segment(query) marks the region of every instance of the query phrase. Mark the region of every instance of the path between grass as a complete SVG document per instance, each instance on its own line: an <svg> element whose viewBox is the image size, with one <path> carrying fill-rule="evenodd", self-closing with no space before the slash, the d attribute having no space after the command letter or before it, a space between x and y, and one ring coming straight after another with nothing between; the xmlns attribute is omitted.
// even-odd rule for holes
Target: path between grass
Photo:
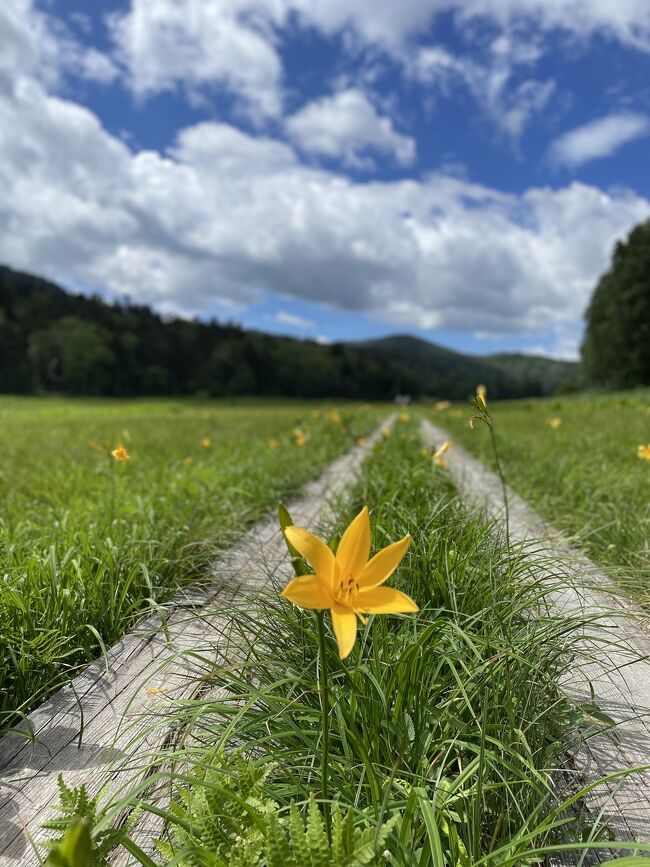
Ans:
<svg viewBox="0 0 650 867"><path fill-rule="evenodd" d="M166 702L185 697L200 689L199 680L221 656L227 630L234 628L228 609L236 595L268 585L273 578L292 574L275 515L255 525L231 551L214 565L214 580L206 589L182 591L157 614L148 618L75 679L28 716L21 725L0 739L0 867L30 867L41 863L34 845L50 836L39 827L52 816L52 808L59 800L57 777L63 772L67 786L78 786L85 782L94 793L104 785L113 795L143 779L148 771L147 757L174 737L165 720ZM307 484L298 498L290 503L290 512L298 525L315 526L349 486L383 429L392 425L392 415L365 441L334 461L317 480Z"/></svg>
<svg viewBox="0 0 650 867"><path fill-rule="evenodd" d="M572 764L583 781L588 784L625 770L650 764L650 637L648 617L620 595L602 572L585 556L573 548L523 500L510 490L508 494L511 544L530 545L535 555L535 564L559 585L551 595L552 603L567 617L587 613L591 624L583 633L584 659L560 685L575 702L594 703L616 724L580 741L571 751ZM610 782L594 789L587 798L587 808L615 832L617 839L650 842L650 772L647 768L633 774L614 777ZM504 519L504 507L500 479L458 445L447 453L449 470L460 496L495 519ZM427 445L439 445L450 436L447 432L424 419L421 433ZM548 567L538 565L547 560Z"/></svg>

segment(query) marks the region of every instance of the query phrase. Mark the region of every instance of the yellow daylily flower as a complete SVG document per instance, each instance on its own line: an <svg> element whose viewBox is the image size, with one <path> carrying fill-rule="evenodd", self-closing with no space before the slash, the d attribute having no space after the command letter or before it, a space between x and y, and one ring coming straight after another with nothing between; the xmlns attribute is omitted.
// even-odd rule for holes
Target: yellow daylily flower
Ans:
<svg viewBox="0 0 650 867"><path fill-rule="evenodd" d="M314 574L296 577L282 590L282 597L301 607L319 610L329 609L341 659L345 659L350 653L356 641L357 619L365 623L367 614L381 614L418 612L418 606L409 596L393 588L381 586L393 573L403 558L411 542L410 534L383 549L369 560L371 535L367 505L345 530L335 555L323 541L305 529L293 526L286 527L284 532L288 541L312 567Z"/></svg>
<svg viewBox="0 0 650 867"><path fill-rule="evenodd" d="M645 445L639 445L637 449L637 456L641 459L650 460L650 443Z"/></svg>
<svg viewBox="0 0 650 867"><path fill-rule="evenodd" d="M447 461L442 457L453 445L451 441L446 441L433 453L433 460L436 466L440 468L447 468Z"/></svg>
<svg viewBox="0 0 650 867"><path fill-rule="evenodd" d="M115 449L111 451L111 455L116 461L121 462L127 461L131 458L129 454L122 444L119 444Z"/></svg>
<svg viewBox="0 0 650 867"><path fill-rule="evenodd" d="M212 445L210 438L204 437L206 438L204 438L200 440L200 444L203 448L208 449L210 449Z"/></svg>
<svg viewBox="0 0 650 867"><path fill-rule="evenodd" d="M562 419L559 417L553 417L548 420L548 426L552 429L556 430L560 427L562 423Z"/></svg>

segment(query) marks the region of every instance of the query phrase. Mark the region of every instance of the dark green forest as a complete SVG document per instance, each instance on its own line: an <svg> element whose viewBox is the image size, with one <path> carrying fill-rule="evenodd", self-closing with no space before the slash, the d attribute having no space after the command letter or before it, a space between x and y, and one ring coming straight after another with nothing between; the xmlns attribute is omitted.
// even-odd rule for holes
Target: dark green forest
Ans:
<svg viewBox="0 0 650 867"><path fill-rule="evenodd" d="M650 219L634 227L625 241L620 241L615 245L610 266L599 280L586 313L587 326L582 348L583 370L590 383L607 388L628 388L650 384Z"/></svg>
<svg viewBox="0 0 650 867"><path fill-rule="evenodd" d="M392 399L396 393L461 399L473 392L478 381L487 383L493 397L537 396L576 386L577 365L518 355L483 357L463 355L415 338L398 336L364 343L337 343L329 345L243 330L238 325L162 317L148 307L125 300L117 303L69 293L53 283L0 265L0 393L126 396L151 395L191 395L220 397L242 395L324 398Z"/></svg>

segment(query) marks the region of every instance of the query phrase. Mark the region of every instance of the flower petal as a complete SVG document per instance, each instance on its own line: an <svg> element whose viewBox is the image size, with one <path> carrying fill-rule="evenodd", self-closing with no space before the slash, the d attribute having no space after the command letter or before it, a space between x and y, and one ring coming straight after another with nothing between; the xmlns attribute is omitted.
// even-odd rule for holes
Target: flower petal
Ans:
<svg viewBox="0 0 650 867"><path fill-rule="evenodd" d="M315 572L325 581L328 588L332 584L335 562L334 554L328 546L320 539L310 532L302 528L293 526L287 526L284 531L286 538L311 566Z"/></svg>
<svg viewBox="0 0 650 867"><path fill-rule="evenodd" d="M446 441L436 450L434 457L440 457L447 451L448 451L452 444L450 441Z"/></svg>
<svg viewBox="0 0 650 867"><path fill-rule="evenodd" d="M357 597L359 608L364 612L371 614L378 614L401 613L417 612L419 609L415 602L407 595L391 587L376 587L371 589L361 591Z"/></svg>
<svg viewBox="0 0 650 867"><path fill-rule="evenodd" d="M353 611L345 606L335 603L331 613L333 626L339 649L340 658L344 659L349 655L352 650L356 640L357 620L356 616Z"/></svg>
<svg viewBox="0 0 650 867"><path fill-rule="evenodd" d="M335 603L326 586L318 575L308 575L293 578L280 594L289 601L304 608L317 609L328 609Z"/></svg>
<svg viewBox="0 0 650 867"><path fill-rule="evenodd" d="M403 558L411 542L411 537L407 534L404 538L379 551L367 564L357 578L358 583L361 591L375 587L386 581L393 573Z"/></svg>
<svg viewBox="0 0 650 867"><path fill-rule="evenodd" d="M342 580L346 580L351 576L357 576L367 563L370 551L371 535L368 508L366 505L345 530L338 546L336 558Z"/></svg>

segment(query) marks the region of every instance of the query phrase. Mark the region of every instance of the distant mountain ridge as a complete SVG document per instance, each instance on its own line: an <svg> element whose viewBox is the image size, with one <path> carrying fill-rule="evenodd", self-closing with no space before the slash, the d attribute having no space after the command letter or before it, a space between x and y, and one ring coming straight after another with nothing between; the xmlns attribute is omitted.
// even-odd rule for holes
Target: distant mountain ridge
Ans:
<svg viewBox="0 0 650 867"><path fill-rule="evenodd" d="M419 379L430 384L430 393L439 394L449 393L459 397L472 392L478 382L489 384L492 397L520 397L551 394L559 389L579 386L579 367L578 363L518 353L500 353L484 356L464 354L412 336L399 334L380 339L348 344L361 350L378 351L403 366Z"/></svg>
<svg viewBox="0 0 650 867"><path fill-rule="evenodd" d="M213 396L255 395L314 398L391 399L396 393L457 399L470 395L478 382L485 382L494 398L544 395L578 383L577 364L515 354L480 357L462 354L405 334L377 340L320 345L316 342L249 331L231 324L163 318L148 307L125 301L111 304L102 299L71 294L50 281L0 265L0 393L51 393L105 395L190 395Z"/></svg>

